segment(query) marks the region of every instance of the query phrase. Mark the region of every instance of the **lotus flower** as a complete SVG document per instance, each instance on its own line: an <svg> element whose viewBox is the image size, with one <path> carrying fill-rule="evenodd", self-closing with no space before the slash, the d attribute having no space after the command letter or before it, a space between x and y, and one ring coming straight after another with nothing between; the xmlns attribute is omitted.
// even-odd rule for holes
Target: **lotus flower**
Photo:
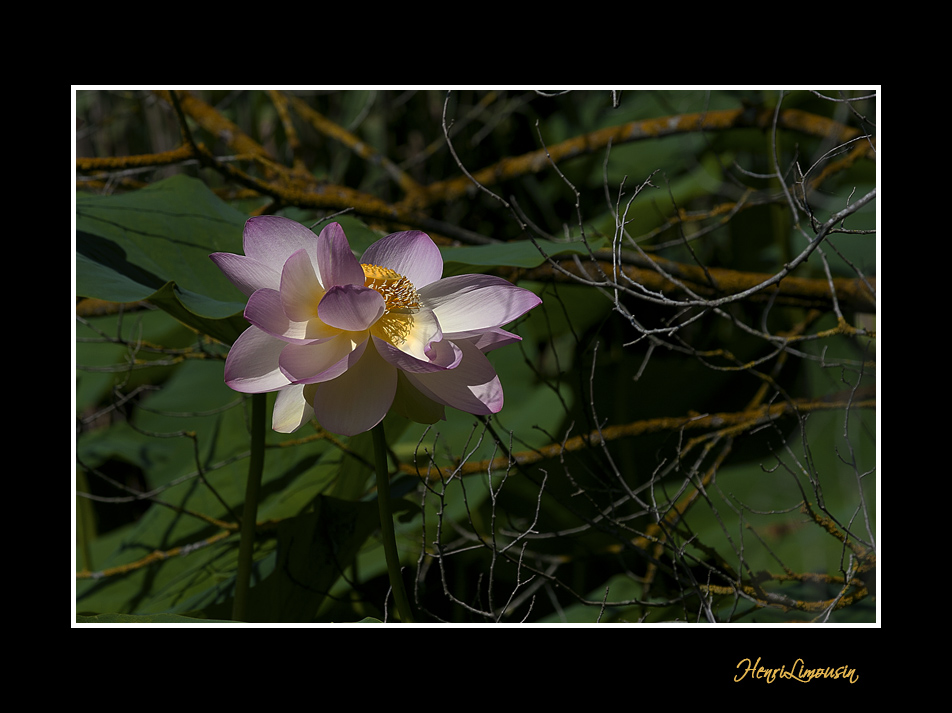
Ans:
<svg viewBox="0 0 952 713"><path fill-rule="evenodd" d="M522 339L500 328L540 304L538 296L495 276L463 275L441 279L443 264L439 249L425 233L416 230L393 233L372 244L358 262L339 223L328 224L319 235L291 220L273 215L249 218L243 234L244 255L214 253L210 257L231 281L249 297L244 314L251 326L237 338L225 361L225 382L234 390L246 393L277 391L272 428L289 434L314 417L328 431L353 436L376 426L392 407L413 420L430 424L445 416L445 405L480 416L499 412L503 405L503 392L498 376L484 352Z"/></svg>

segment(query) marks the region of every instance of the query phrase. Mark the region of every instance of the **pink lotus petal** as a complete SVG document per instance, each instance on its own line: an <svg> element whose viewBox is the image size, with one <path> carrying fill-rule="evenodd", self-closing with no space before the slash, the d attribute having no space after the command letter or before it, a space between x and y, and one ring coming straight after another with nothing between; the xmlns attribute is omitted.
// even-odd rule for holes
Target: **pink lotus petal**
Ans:
<svg viewBox="0 0 952 713"><path fill-rule="evenodd" d="M340 330L327 326L316 317L306 322L298 322L287 319L280 296L277 291L269 289L261 289L252 294L245 308L244 315L250 323L272 336L287 342L302 344L309 344L328 340L339 335Z"/></svg>
<svg viewBox="0 0 952 713"><path fill-rule="evenodd" d="M393 402L397 384L397 370L381 358L373 347L368 347L358 362L336 379L317 384L314 399L314 415L324 428L332 432L349 436L368 431L382 421Z"/></svg>
<svg viewBox="0 0 952 713"><path fill-rule="evenodd" d="M391 234L372 244L362 256L361 262L391 269L409 279L416 289L436 281L442 276L443 262L439 249L429 236L420 231L411 230Z"/></svg>
<svg viewBox="0 0 952 713"><path fill-rule="evenodd" d="M318 312L320 319L326 324L341 330L354 331L365 331L382 316L386 308L386 304L381 294L371 288L355 285L338 285L330 288L320 301Z"/></svg>
<svg viewBox="0 0 952 713"><path fill-rule="evenodd" d="M440 366L446 369L453 369L457 367L462 359L463 354L460 348L450 340L443 339L436 342L432 342L426 350L427 356L432 364Z"/></svg>
<svg viewBox="0 0 952 713"><path fill-rule="evenodd" d="M317 343L305 344L289 344L281 353L278 364L282 373L293 383L313 383L331 380L338 377L357 362L366 348L368 340L353 342L351 335L341 334L331 339Z"/></svg>
<svg viewBox="0 0 952 713"><path fill-rule="evenodd" d="M270 336L253 325L240 335L231 348L226 359L224 371L224 380L230 388L243 393L259 393L276 390L288 385L290 381L279 369L278 364L281 352L288 344Z"/></svg>
<svg viewBox="0 0 952 713"><path fill-rule="evenodd" d="M462 356L455 345L448 343L445 348L436 352L439 356L439 360L426 358L422 359L416 357L395 347L386 341L374 336L373 338L377 349L385 360L403 372L412 373L427 373L455 369L461 360Z"/></svg>
<svg viewBox="0 0 952 713"><path fill-rule="evenodd" d="M318 305L325 292L317 276L315 266L306 249L300 249L289 256L282 268L280 283L281 302L287 317L294 321L305 322L318 317Z"/></svg>
<svg viewBox="0 0 952 713"><path fill-rule="evenodd" d="M315 387L313 385L293 384L279 391L276 397L273 410L272 429L281 433L289 433L294 432L313 417L313 408L311 404Z"/></svg>
<svg viewBox="0 0 952 713"><path fill-rule="evenodd" d="M263 288L278 288L280 281L280 272L257 260L243 255L217 252L209 256L233 284L246 295L251 295L255 290Z"/></svg>
<svg viewBox="0 0 952 713"><path fill-rule="evenodd" d="M444 336L499 327L510 322L541 303L540 298L530 291L515 286L501 278L488 275L460 275L443 279L417 290L425 305L434 311L442 327Z"/></svg>
<svg viewBox="0 0 952 713"><path fill-rule="evenodd" d="M486 357L471 343L464 341L457 344L463 353L462 362L454 369L425 373L413 372L405 372L407 379L425 395L436 401L468 413L479 415L487 415L500 412L504 402L502 388L496 372Z"/></svg>
<svg viewBox="0 0 952 713"><path fill-rule="evenodd" d="M243 237L243 246L245 255L254 259L279 273L289 256L298 250L305 248L311 252L312 256L316 256L317 236L306 227L295 221L278 216L255 216L246 221Z"/></svg>
<svg viewBox="0 0 952 713"><path fill-rule="evenodd" d="M403 371L424 372L454 368L459 363L460 355L457 347L443 340L439 323L431 312L425 310L412 315L386 315L371 329L379 353L391 364ZM405 340L393 338L386 332L404 328L409 323L410 327ZM389 319L395 320L393 325L386 324ZM399 320L410 320L403 323Z"/></svg>
<svg viewBox="0 0 952 713"><path fill-rule="evenodd" d="M433 313L428 310L422 310L413 314L390 313L383 316L371 329L371 334L387 343L386 351L381 350L381 354L396 366L405 363L404 356L416 361L427 363L432 361L428 353L431 343L442 340L442 332L438 321ZM395 358L390 358L391 353Z"/></svg>
<svg viewBox="0 0 952 713"><path fill-rule="evenodd" d="M306 322L298 322L287 319L280 295L275 289L261 289L252 294L245 308L244 315L250 323L274 337L288 342L299 343L310 343L327 340L339 334L338 330L327 327L316 318Z"/></svg>
<svg viewBox="0 0 952 713"><path fill-rule="evenodd" d="M443 417L446 405L474 414L497 413L504 404L498 376L483 352L521 339L501 327L541 303L538 297L495 276L469 275L440 279L443 260L434 242L420 230L394 233L373 244L364 255L364 262L397 272L414 285L421 301L417 304L412 293L382 295L395 285L368 287L363 268L352 253L340 224L329 224L317 235L299 223L275 216L249 218L244 229L245 256L214 252L210 257L232 283L249 296L244 315L252 324L233 345L225 364L225 382L236 391L254 393L277 390L272 425L278 432L292 432L314 416L329 430L350 436L378 425L391 407L416 421L431 423Z"/></svg>
<svg viewBox="0 0 952 713"><path fill-rule="evenodd" d="M303 338L307 323L292 323L285 313L281 301L280 293L273 289L264 288L256 291L250 296L244 311L245 318L253 325L272 336L278 338Z"/></svg>
<svg viewBox="0 0 952 713"><path fill-rule="evenodd" d="M363 270L350 248L342 227L337 223L331 223L322 230L317 242L316 259L320 281L325 289L339 285L364 285L365 279Z"/></svg>

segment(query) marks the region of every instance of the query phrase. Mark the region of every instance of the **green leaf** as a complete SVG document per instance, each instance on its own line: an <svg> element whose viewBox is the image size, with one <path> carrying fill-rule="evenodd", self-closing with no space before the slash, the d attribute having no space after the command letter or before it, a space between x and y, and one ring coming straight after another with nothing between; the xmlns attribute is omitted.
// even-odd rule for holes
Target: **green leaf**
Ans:
<svg viewBox="0 0 952 713"><path fill-rule="evenodd" d="M241 253L242 228L247 216L227 205L200 181L183 176L176 176L135 192L105 196L80 194L77 198L76 273L77 295L116 302L149 300L186 325L227 343L231 342L248 326L241 315L245 302L244 296L227 279L208 257L217 251Z"/></svg>
<svg viewBox="0 0 952 713"><path fill-rule="evenodd" d="M315 502L314 511L284 521L278 526L277 541L277 562L272 574L252 590L252 605L258 620L278 622L313 621L328 592L350 564L367 539L379 528L379 514L376 502L349 502L320 495Z"/></svg>
<svg viewBox="0 0 952 713"><path fill-rule="evenodd" d="M96 572L134 563L154 551L186 550L123 573L77 580L77 611L132 614L205 612L207 616L228 617L237 562L238 538L233 535L220 539L223 531L191 514L198 513L234 523L234 512L241 512L247 468L247 425L241 405L221 410L211 407L223 397L230 398L220 380L220 365L188 361L167 384L167 388L148 399L155 409L140 412L145 433L115 425L102 434L84 434L78 445L81 460L94 466L111 456L139 466L165 506L154 505L131 525L114 533L103 533L91 546L91 561L83 563ZM288 448L268 448L258 514L259 522L279 521L295 517L325 489L339 467L340 454L323 464L322 454L329 449L327 441L311 441ZM272 575L277 558L274 530L264 531L255 550L255 583ZM197 449L189 437L160 437L187 429L195 434ZM183 413L170 413L168 406L178 402ZM201 389L202 376L211 389ZM212 613L208 608L218 605L221 609Z"/></svg>
<svg viewBox="0 0 952 713"><path fill-rule="evenodd" d="M545 240L528 241L524 240L486 245L461 247L440 247L442 255L445 264L457 263L463 265L520 267L526 269L537 267L546 261L540 249L550 257L568 254L588 254L589 249L596 250L604 247L607 240L603 238L590 242L588 248L583 241L575 241L567 243L561 243Z"/></svg>

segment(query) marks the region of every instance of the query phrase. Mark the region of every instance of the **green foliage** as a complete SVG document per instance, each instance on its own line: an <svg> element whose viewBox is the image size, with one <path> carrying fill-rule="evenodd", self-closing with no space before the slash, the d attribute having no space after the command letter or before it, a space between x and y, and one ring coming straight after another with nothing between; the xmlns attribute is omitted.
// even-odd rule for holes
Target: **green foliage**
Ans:
<svg viewBox="0 0 952 713"><path fill-rule="evenodd" d="M247 325L240 316L244 304L243 296L207 257L212 252L241 252L241 228L246 218L215 197L201 182L180 175L133 193L104 196L79 195L77 199L76 282L78 296L117 302L151 301L183 323L224 342L232 342Z"/></svg>
<svg viewBox="0 0 952 713"><path fill-rule="evenodd" d="M544 304L511 327L524 341L488 354L505 388L506 407L489 421L448 409L446 420L427 427L391 414L384 420L390 448L396 530L410 596L427 622L874 621L876 512L875 337L863 326L876 320L851 303L785 301L784 290L715 305L682 278L641 289L610 266L641 268L640 280L662 272L649 258L749 274L775 274L804 249L808 205L818 225L876 187L869 156L845 165L803 204L789 203L773 170L775 149L787 189L799 186L794 164L814 175L856 143L739 123L735 127L600 147L541 170L526 170L493 186L425 204L423 215L467 232L439 236L446 274L496 272L541 295ZM411 226L347 204L331 207L282 202L273 195L235 196L226 191L233 172L186 166L129 190L82 190L76 195L76 295L117 305L100 313L83 313L76 324L76 611L79 624L178 624L230 621L238 557L237 517L242 513L249 454L249 399L225 387L222 370L229 345L246 327L243 296L207 257L214 251L241 253L242 225L263 206L310 226L340 220L357 254L385 233ZM289 436L268 430L250 602L254 622L379 622L394 618L379 530L369 434L338 440L312 424ZM334 92L303 99L395 162L424 187L546 147L631 121L745 107L772 108L776 95L753 92L625 92L616 107L609 92L577 92L561 96L453 94L446 104L456 158L444 149L442 93ZM306 126L298 157L317 186L338 185L402 206L385 165L318 135ZM876 269L875 210L869 205L836 227L857 231L831 237L792 275L826 284L826 274L869 283ZM233 97L209 93L218 113L285 158L292 143L263 92ZM796 93L781 103L871 134L872 102L860 114L810 93ZM142 97L79 92L77 107L111 110ZM122 132L135 153L153 153L152 139L133 123ZM198 123L189 126L221 157L229 145ZM101 134L83 156L113 156L116 150ZM268 179L264 161L246 169L259 181ZM777 409L755 422L743 418L771 405ZM468 245L466 233L489 239Z"/></svg>

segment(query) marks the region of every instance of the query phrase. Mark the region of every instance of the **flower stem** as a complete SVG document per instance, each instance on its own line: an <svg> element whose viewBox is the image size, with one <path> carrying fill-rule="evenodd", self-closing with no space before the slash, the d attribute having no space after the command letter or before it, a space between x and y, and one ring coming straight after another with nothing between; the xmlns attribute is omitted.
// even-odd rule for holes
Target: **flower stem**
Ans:
<svg viewBox="0 0 952 713"><path fill-rule="evenodd" d="M413 621L412 614L401 574L399 558L396 546L395 533L392 514L390 510L390 487L386 443L383 422L372 428L375 458L377 494L381 531L390 582L400 619L407 624Z"/></svg>
<svg viewBox="0 0 952 713"><path fill-rule="evenodd" d="M246 493L240 531L239 557L234 596L232 619L238 621L246 621L256 532L256 523L259 492L263 474L266 425L266 394L252 394L251 401L251 450L246 488Z"/></svg>

